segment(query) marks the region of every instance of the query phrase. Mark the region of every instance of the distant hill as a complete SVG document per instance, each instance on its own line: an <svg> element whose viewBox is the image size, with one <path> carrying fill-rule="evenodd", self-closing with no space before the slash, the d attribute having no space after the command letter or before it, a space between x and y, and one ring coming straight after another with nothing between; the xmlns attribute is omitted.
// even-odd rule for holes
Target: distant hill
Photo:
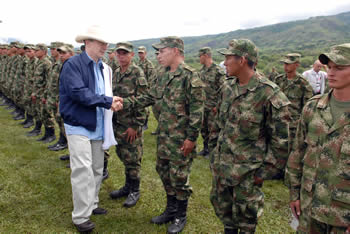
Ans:
<svg viewBox="0 0 350 234"><path fill-rule="evenodd" d="M317 54L332 45L348 42L350 42L350 11L336 15L330 16L322 16L312 17L308 19L275 24L266 26L243 30L238 30L226 33L217 34L192 37L183 37L185 45L186 61L193 62L197 62L197 53L200 48L205 46L209 46L214 49L227 47L229 41L234 38L247 38L251 40L258 46L263 64L259 62L261 68L262 64L265 70L273 66L278 67L281 71L281 67L275 61L279 59L281 55L290 52L298 52L302 54L304 58L304 62L301 68L307 68L312 62ZM153 39L149 39L133 41L134 46L137 47L144 44L150 51L153 51L151 44L159 41L159 37ZM217 60L224 59L217 54L213 56Z"/></svg>

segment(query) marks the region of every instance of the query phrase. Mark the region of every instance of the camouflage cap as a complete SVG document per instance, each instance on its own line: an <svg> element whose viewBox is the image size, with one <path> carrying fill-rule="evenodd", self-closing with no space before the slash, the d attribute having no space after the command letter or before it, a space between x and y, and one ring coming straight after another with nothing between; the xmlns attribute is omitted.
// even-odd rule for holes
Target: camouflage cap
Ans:
<svg viewBox="0 0 350 234"><path fill-rule="evenodd" d="M14 45L16 48L22 49L24 46L25 45L19 42Z"/></svg>
<svg viewBox="0 0 350 234"><path fill-rule="evenodd" d="M47 49L48 49L46 45L42 43L40 43L36 45L38 51L39 50L43 50L47 51Z"/></svg>
<svg viewBox="0 0 350 234"><path fill-rule="evenodd" d="M160 53L159 50L156 50L155 53L155 55L158 55Z"/></svg>
<svg viewBox="0 0 350 234"><path fill-rule="evenodd" d="M12 47L10 48L15 47L16 47L16 45L20 42L16 41L13 41L15 42L11 42L9 45L9 47Z"/></svg>
<svg viewBox="0 0 350 234"><path fill-rule="evenodd" d="M168 36L170 37L165 37L160 39L160 43L151 44L153 45L151 46L157 50L168 47L173 48L177 48L183 52L184 52L184 43L182 39L178 37L174 36Z"/></svg>
<svg viewBox="0 0 350 234"><path fill-rule="evenodd" d="M286 55L285 55L283 59L281 60L279 61L283 63L290 64L299 63L300 61L301 55L298 53L290 53Z"/></svg>
<svg viewBox="0 0 350 234"><path fill-rule="evenodd" d="M61 42L55 41L57 42L51 42L50 46L48 48L52 49L56 49L64 45L64 44L65 43Z"/></svg>
<svg viewBox="0 0 350 234"><path fill-rule="evenodd" d="M71 44L64 44L70 48L72 48L74 51L74 46Z"/></svg>
<svg viewBox="0 0 350 234"><path fill-rule="evenodd" d="M199 56L204 55L202 54L207 54L211 55L212 51L211 53L211 48L209 47L204 47L200 49L199 52Z"/></svg>
<svg viewBox="0 0 350 234"><path fill-rule="evenodd" d="M109 48L107 51L107 53L111 53L115 52L115 48Z"/></svg>
<svg viewBox="0 0 350 234"><path fill-rule="evenodd" d="M324 53L319 56L319 59L322 64L328 64L329 60L330 60L336 64L336 65L343 66L349 66L350 64L350 43L344 43L346 44L342 44L331 47L331 51L328 53Z"/></svg>
<svg viewBox="0 0 350 234"><path fill-rule="evenodd" d="M33 49L33 50L37 47L33 44L25 44L24 47L24 49Z"/></svg>
<svg viewBox="0 0 350 234"><path fill-rule="evenodd" d="M73 48L72 48L69 46L64 44L64 45L61 46L57 48L57 51L60 52L60 51L63 52L74 52Z"/></svg>
<svg viewBox="0 0 350 234"><path fill-rule="evenodd" d="M258 61L258 50L254 43L248 39L232 39L229 43L229 47L227 48L223 48L218 50L219 53L223 55L235 55L243 57L245 57L255 63Z"/></svg>
<svg viewBox="0 0 350 234"><path fill-rule="evenodd" d="M138 47L138 53L145 53L147 51L145 46L142 46Z"/></svg>
<svg viewBox="0 0 350 234"><path fill-rule="evenodd" d="M116 44L116 49L115 47L116 52L118 50L124 50L128 52L133 52L133 45L129 42L120 42Z"/></svg>

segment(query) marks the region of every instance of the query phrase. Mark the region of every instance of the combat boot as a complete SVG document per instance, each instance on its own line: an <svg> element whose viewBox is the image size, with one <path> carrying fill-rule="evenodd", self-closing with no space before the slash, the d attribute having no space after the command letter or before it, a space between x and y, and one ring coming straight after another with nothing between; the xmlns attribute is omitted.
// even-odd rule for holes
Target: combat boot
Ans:
<svg viewBox="0 0 350 234"><path fill-rule="evenodd" d="M209 156L208 142L204 142L203 145L204 143L204 147L202 151L197 154L204 157L206 157L208 154Z"/></svg>
<svg viewBox="0 0 350 234"><path fill-rule="evenodd" d="M127 198L124 203L123 206L129 208L135 206L140 197L140 188L139 190L140 184L140 180L138 179L134 180L130 180L130 193L129 193Z"/></svg>
<svg viewBox="0 0 350 234"><path fill-rule="evenodd" d="M48 131L49 128L45 126L45 131L44 136L40 137L42 138L37 139L37 141L42 141L46 140L48 136L49 130Z"/></svg>
<svg viewBox="0 0 350 234"><path fill-rule="evenodd" d="M26 117L24 121L19 123L21 124L19 125L24 125L28 123L30 117L29 116L31 115L26 114Z"/></svg>
<svg viewBox="0 0 350 234"><path fill-rule="evenodd" d="M48 128L48 132L47 137L45 140L42 141L45 143L49 143L55 140L56 140L55 131L56 130L52 127L50 128Z"/></svg>
<svg viewBox="0 0 350 234"><path fill-rule="evenodd" d="M147 117L144 124L142 128L143 131L146 131L148 128L148 117Z"/></svg>
<svg viewBox="0 0 350 234"><path fill-rule="evenodd" d="M18 114L12 119L17 120L21 120L25 119L25 114L24 110L21 109L20 108L18 113L20 114Z"/></svg>
<svg viewBox="0 0 350 234"><path fill-rule="evenodd" d="M188 200L177 200L178 209L173 222L168 228L168 232L169 234L173 234L181 232L184 228L186 224L187 220L186 216L188 203Z"/></svg>
<svg viewBox="0 0 350 234"><path fill-rule="evenodd" d="M55 144L51 145L48 146L48 149L52 151L59 151L67 148L67 140L65 136L62 132L60 132L60 136L58 141Z"/></svg>
<svg viewBox="0 0 350 234"><path fill-rule="evenodd" d="M22 126L24 127L22 128L29 128L34 125L34 123L33 116L29 115L27 115L27 118L28 122Z"/></svg>
<svg viewBox="0 0 350 234"><path fill-rule="evenodd" d="M126 175L125 181L125 185L121 188L118 190L113 191L110 193L110 197L113 199L117 199L119 198L128 196L130 192L130 180L128 175Z"/></svg>
<svg viewBox="0 0 350 234"><path fill-rule="evenodd" d="M108 157L105 156L104 159L104 165L103 172L102 181L103 181L109 178L109 174L108 170L107 166L108 168Z"/></svg>
<svg viewBox="0 0 350 234"><path fill-rule="evenodd" d="M161 215L154 217L151 219L151 223L158 224L158 225L167 223L174 220L177 209L177 203L176 196L174 195L167 195L167 205L165 210Z"/></svg>
<svg viewBox="0 0 350 234"><path fill-rule="evenodd" d="M229 227L225 227L224 230L224 234L238 234L238 229L236 229Z"/></svg>
<svg viewBox="0 0 350 234"><path fill-rule="evenodd" d="M41 130L42 122L38 120L37 119L36 124L33 130L27 133L27 136L37 136L41 134Z"/></svg>

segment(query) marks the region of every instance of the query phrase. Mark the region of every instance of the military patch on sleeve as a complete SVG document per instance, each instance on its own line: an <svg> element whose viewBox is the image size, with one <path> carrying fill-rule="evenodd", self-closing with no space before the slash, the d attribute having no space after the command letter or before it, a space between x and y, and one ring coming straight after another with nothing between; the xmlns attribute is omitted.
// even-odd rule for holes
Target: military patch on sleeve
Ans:
<svg viewBox="0 0 350 234"><path fill-rule="evenodd" d="M204 87L204 85L202 81L198 76L199 75L193 75L192 79L191 80L191 86L194 87Z"/></svg>
<svg viewBox="0 0 350 234"><path fill-rule="evenodd" d="M287 97L285 96L283 92L280 91L278 92L274 95L271 97L270 101L273 106L277 109L281 109L280 108L288 105L291 104Z"/></svg>

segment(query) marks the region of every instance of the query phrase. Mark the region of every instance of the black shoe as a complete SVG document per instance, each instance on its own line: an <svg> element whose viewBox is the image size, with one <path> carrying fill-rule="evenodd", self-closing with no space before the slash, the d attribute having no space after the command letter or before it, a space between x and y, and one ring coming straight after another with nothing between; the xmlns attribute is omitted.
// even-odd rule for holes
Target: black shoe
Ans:
<svg viewBox="0 0 350 234"><path fill-rule="evenodd" d="M48 146L47 148L50 149L55 147L60 143L57 142L53 144Z"/></svg>
<svg viewBox="0 0 350 234"><path fill-rule="evenodd" d="M169 234L173 234L180 233L184 228L186 224L187 220L186 216L184 217L176 217L174 221L168 228L168 232Z"/></svg>
<svg viewBox="0 0 350 234"><path fill-rule="evenodd" d="M188 203L188 200L177 200L177 205L178 207L175 218L173 222L168 228L168 232L169 234L173 234L181 232L184 228L186 224L187 220L186 216Z"/></svg>
<svg viewBox="0 0 350 234"><path fill-rule="evenodd" d="M34 122L32 121L28 121L27 123L23 125L23 128L29 128L33 126L34 124Z"/></svg>
<svg viewBox="0 0 350 234"><path fill-rule="evenodd" d="M238 234L238 229L228 228L225 227L224 232L226 234Z"/></svg>
<svg viewBox="0 0 350 234"><path fill-rule="evenodd" d="M172 195L167 195L167 204L166 208L164 212L158 216L154 217L151 219L151 223L160 225L163 224L167 223L174 220L177 210L177 203L176 196Z"/></svg>
<svg viewBox="0 0 350 234"><path fill-rule="evenodd" d="M60 160L65 161L65 160L69 160L70 159L70 155L68 154L66 155L60 156Z"/></svg>
<svg viewBox="0 0 350 234"><path fill-rule="evenodd" d="M81 224L74 224L78 231L81 232L90 232L95 228L95 224L91 221L89 220Z"/></svg>
<svg viewBox="0 0 350 234"><path fill-rule="evenodd" d="M108 156L106 157L105 155L104 160L104 165L103 172L102 181L103 181L109 178L108 165Z"/></svg>
<svg viewBox="0 0 350 234"><path fill-rule="evenodd" d="M22 114L18 115L12 119L16 120L21 120L25 119L25 116Z"/></svg>
<svg viewBox="0 0 350 234"><path fill-rule="evenodd" d="M133 192L129 193L129 194L123 205L125 207L129 208L135 206L137 202L140 198L140 192L138 191Z"/></svg>
<svg viewBox="0 0 350 234"><path fill-rule="evenodd" d="M41 130L36 130L32 131L28 133L27 132L27 136L32 137L33 136L37 136L41 134Z"/></svg>
<svg viewBox="0 0 350 234"><path fill-rule="evenodd" d="M107 214L107 210L99 207L95 208L92 212L93 215L102 215Z"/></svg>
<svg viewBox="0 0 350 234"><path fill-rule="evenodd" d="M56 146L55 147L51 147L50 150L53 151L58 151L63 150L69 147L68 146L67 144L56 144Z"/></svg>
<svg viewBox="0 0 350 234"><path fill-rule="evenodd" d="M121 188L118 190L113 191L110 193L110 197L113 199L119 199L117 198L127 197L129 195L130 191L130 186L131 188L129 176L127 175L126 174L125 181L125 185Z"/></svg>
<svg viewBox="0 0 350 234"><path fill-rule="evenodd" d="M56 141L56 136L54 135L50 135L44 140L42 141L45 143L49 143L54 141L55 139Z"/></svg>
<svg viewBox="0 0 350 234"><path fill-rule="evenodd" d="M204 157L208 155L209 155L209 153L208 149L204 149L197 154Z"/></svg>

